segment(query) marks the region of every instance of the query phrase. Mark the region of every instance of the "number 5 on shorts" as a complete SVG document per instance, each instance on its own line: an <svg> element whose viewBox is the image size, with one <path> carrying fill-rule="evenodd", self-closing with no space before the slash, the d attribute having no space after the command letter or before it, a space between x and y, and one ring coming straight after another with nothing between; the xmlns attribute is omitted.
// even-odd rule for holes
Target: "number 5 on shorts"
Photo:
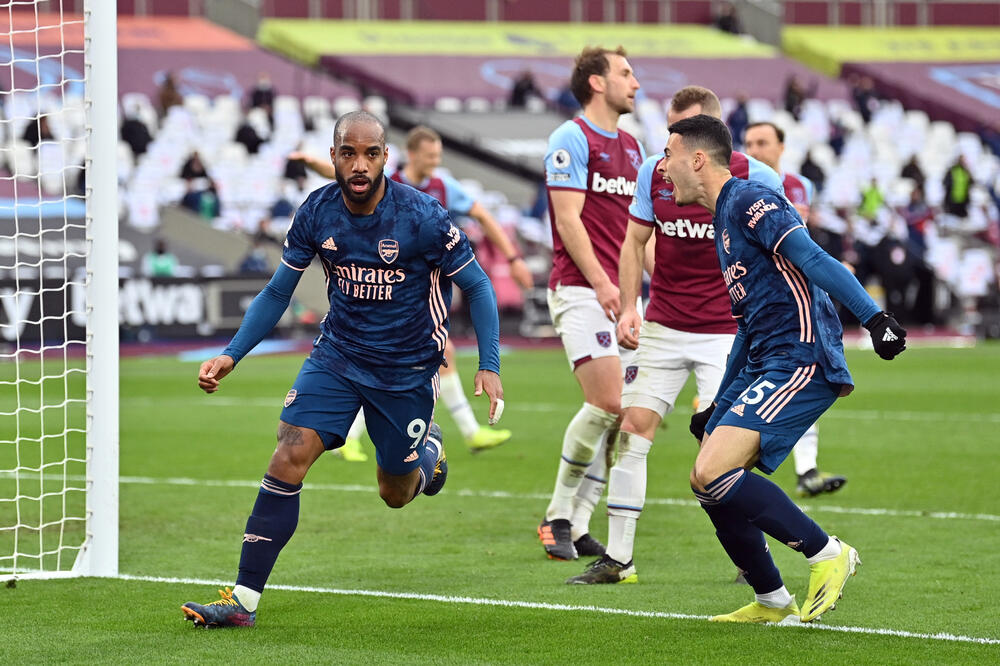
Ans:
<svg viewBox="0 0 1000 666"><path fill-rule="evenodd" d="M775 388L776 385L768 381L764 381L758 380L748 387L739 397L745 404L752 405L758 404L763 399L764 394L767 390Z"/></svg>
<svg viewBox="0 0 1000 666"><path fill-rule="evenodd" d="M414 438L414 440L409 449L415 449L423 439L424 436L427 430L427 423L423 420L418 418L412 420L407 426L407 435Z"/></svg>

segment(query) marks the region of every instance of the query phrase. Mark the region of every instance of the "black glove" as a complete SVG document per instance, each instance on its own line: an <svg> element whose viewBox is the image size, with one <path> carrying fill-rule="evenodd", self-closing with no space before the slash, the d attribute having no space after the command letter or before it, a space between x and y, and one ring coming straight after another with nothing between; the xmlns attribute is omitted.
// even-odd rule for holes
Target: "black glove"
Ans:
<svg viewBox="0 0 1000 666"><path fill-rule="evenodd" d="M716 405L713 401L708 408L700 412L695 413L691 418L689 429L694 436L700 445L705 434L705 429L715 409Z"/></svg>
<svg viewBox="0 0 1000 666"><path fill-rule="evenodd" d="M906 330L900 326L891 313L885 312L880 312L864 323L864 327L870 332L875 352L883 359L890 360L906 349L905 342Z"/></svg>

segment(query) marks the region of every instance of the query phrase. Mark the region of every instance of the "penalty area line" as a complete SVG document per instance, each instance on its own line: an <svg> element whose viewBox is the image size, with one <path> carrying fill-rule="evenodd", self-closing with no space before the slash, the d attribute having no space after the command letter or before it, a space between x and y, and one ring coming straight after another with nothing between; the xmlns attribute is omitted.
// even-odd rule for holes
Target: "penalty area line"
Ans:
<svg viewBox="0 0 1000 666"><path fill-rule="evenodd" d="M268 589L275 590L361 597L425 601L440 603L571 612L596 613L634 617L662 619L708 621L710 616L659 611L647 611L587 605L578 605L485 598L374 590L330 588L274 584L268 585ZM1000 639L959 635L942 632L932 634L893 629L782 622L774 626L904 638L990 645L1000 645ZM221 587L231 585L231 582L205 579L164 577L121 574L110 578L129 581L174 584L201 585Z"/></svg>

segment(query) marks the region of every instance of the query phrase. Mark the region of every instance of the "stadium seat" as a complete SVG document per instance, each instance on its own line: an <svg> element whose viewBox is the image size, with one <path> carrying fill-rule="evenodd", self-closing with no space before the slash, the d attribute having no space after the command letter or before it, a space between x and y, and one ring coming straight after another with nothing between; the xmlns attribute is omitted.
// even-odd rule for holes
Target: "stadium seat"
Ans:
<svg viewBox="0 0 1000 666"><path fill-rule="evenodd" d="M372 95L365 98L362 102L361 107L366 111L374 115L384 122L388 122L388 104L384 97L376 95Z"/></svg>
<svg viewBox="0 0 1000 666"><path fill-rule="evenodd" d="M460 99L453 97L441 97L436 99L434 104L435 110L444 113L456 113L462 111L462 103Z"/></svg>
<svg viewBox="0 0 1000 666"><path fill-rule="evenodd" d="M344 96L334 99L332 103L331 112L326 113L324 117L330 119L331 123L345 114L361 109L361 104L356 98ZM314 123L316 119L314 116Z"/></svg>
<svg viewBox="0 0 1000 666"><path fill-rule="evenodd" d="M470 97L465 102L466 110L475 113L483 113L493 111L493 105L488 99L480 97Z"/></svg>

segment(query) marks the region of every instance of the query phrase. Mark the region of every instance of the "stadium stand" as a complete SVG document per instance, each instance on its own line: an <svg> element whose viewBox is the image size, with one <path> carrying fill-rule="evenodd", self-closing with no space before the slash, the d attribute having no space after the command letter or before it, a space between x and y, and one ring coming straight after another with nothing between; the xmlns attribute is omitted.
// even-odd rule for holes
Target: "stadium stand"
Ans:
<svg viewBox="0 0 1000 666"><path fill-rule="evenodd" d="M546 275L551 237L539 188L546 137L567 115L557 102L569 68L566 56L527 55L518 57L444 56L432 53L358 56L300 48L326 70L325 74L276 56L231 32L198 18L121 17L122 50L121 119L147 131L137 144L123 139L118 148L124 238L133 248L124 256L126 269L138 274L141 257L159 236L167 239L183 266L203 275L233 274L259 232L280 239L292 213L308 192L325 182L313 174L288 174L287 154L294 150L325 155L336 116L363 107L390 121L391 161L399 158L404 130L419 122L437 128L445 139L446 165L520 242L536 275ZM682 85L698 82L719 91L727 118L751 79L755 84L745 106L749 122L772 120L786 131L785 170L812 170L821 187L809 224L851 259L874 248L901 247L901 265L915 276L919 266L930 266L936 278L933 313L908 313L923 324L959 323L969 330L978 322L977 303L995 296L996 249L1000 244L998 201L1000 161L986 131L975 134L959 121L945 122L878 92L868 123L853 101L849 80L825 77L755 45L736 70L733 57L682 58L638 55L633 59L645 88L636 113L622 125L645 142L648 153L658 152L666 135L665 101ZM526 335L550 334L542 289L522 300L498 279L501 305L510 305L517 332ZM945 175L962 156L972 178L967 211L961 217L945 211ZM518 111L504 104L513 78L527 68L533 72L545 98ZM79 155L45 155L45 142L34 152L14 126L4 140L13 159L79 163ZM269 73L275 92L271 109L248 108L250 92L263 71ZM48 120L56 136L83 121L80 104L68 103ZM795 116L782 105L786 84L793 76L804 82L810 93ZM161 110L159 92L168 74L173 76L182 103ZM169 49L150 42L149 26L177 35ZM184 178L181 170L196 151L206 173ZM864 216L858 207L874 185L882 203ZM483 262L495 278L504 272L484 247ZM40 194L64 187L63 181L40 179ZM910 162L920 168L922 186L902 172ZM880 291L879 270L871 270L871 288ZM283 50L296 50L299 43L282 38ZM916 283L910 285L906 302L913 306ZM474 241L480 241L473 225L465 225ZM29 103L13 94L7 104ZM273 263L278 250L271 245L268 254Z"/></svg>

